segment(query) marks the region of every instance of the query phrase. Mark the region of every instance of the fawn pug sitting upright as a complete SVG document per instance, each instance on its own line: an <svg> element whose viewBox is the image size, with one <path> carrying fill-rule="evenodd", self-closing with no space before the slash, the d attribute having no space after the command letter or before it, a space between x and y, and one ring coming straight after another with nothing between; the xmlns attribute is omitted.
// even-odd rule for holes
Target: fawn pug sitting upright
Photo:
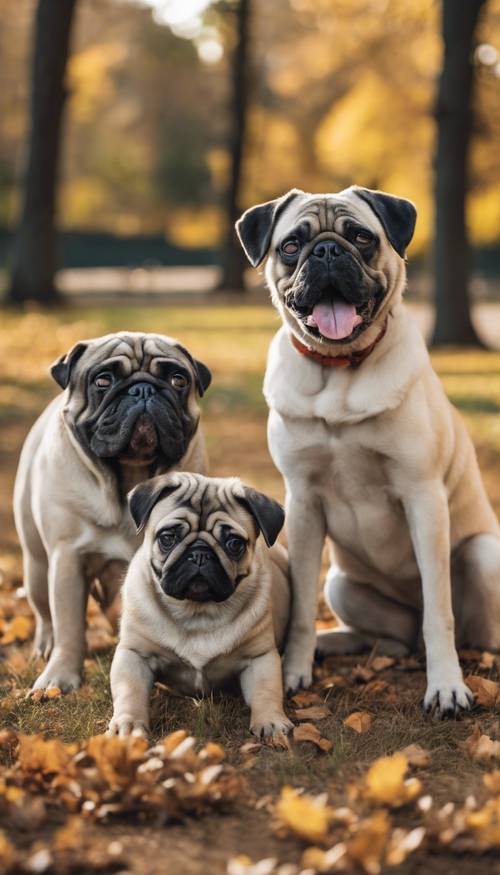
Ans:
<svg viewBox="0 0 500 875"><path fill-rule="evenodd" d="M189 695L204 694L238 676L246 703L251 707L251 732L260 736L271 736L286 732L292 725L283 712L281 663L278 648L283 645L289 610L288 562L284 549L274 542L285 520L280 504L233 479L219 479L184 473L157 477L136 487L130 495L130 511L139 530L145 527L144 541L130 564L124 584L120 639L110 672L114 709L109 732L122 736L149 730L150 694L155 677L160 676L173 687Z"/></svg>
<svg viewBox="0 0 500 875"><path fill-rule="evenodd" d="M254 267L267 258L266 277L284 324L271 344L264 390L270 409L268 437L271 454L286 481L288 534L293 600L285 660L286 688L294 690L311 682L316 635L317 584L325 535L332 538L334 560L327 579L325 596L344 626L319 637L318 646L328 653L356 652L380 640L381 649L400 654L418 645L422 628L427 658L426 708L446 717L470 707L473 698L463 681L455 643L491 650L500 648L500 530L482 482L473 446L463 422L447 399L430 361L422 336L401 301L406 280L405 251L413 235L416 216L414 205L404 199L354 186L338 193L314 195L295 190L276 200L253 207L243 215L237 227L243 245Z"/></svg>
<svg viewBox="0 0 500 875"><path fill-rule="evenodd" d="M33 426L25 442L18 467L14 499L16 525L23 549L24 581L36 619L35 651L49 660L33 688L59 687L64 693L80 686L85 647L85 614L90 583L98 581L102 604L111 604L121 584L126 566L139 544L126 500L127 493L136 483L180 466L188 470L205 471L206 460L197 399L210 384L210 371L174 339L158 334L122 332L80 342L52 366L51 374L64 392L55 398Z"/></svg>

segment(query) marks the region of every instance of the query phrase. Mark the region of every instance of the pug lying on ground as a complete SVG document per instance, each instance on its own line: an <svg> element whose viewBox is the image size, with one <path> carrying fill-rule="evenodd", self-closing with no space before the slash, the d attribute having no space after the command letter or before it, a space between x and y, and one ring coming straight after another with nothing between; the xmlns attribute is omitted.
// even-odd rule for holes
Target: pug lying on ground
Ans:
<svg viewBox="0 0 500 875"><path fill-rule="evenodd" d="M22 449L15 487L14 506L16 524L23 550L25 588L36 619L35 650L49 661L33 689L59 687L64 693L80 685L85 648L85 615L89 586L94 580L104 606L112 602L121 584L125 569L139 543L126 501L126 493L139 482L158 473L180 468L202 472L206 469L204 442L198 426L200 413L195 396L203 394L210 382L210 371L172 338L157 334L122 332L81 342L52 366L51 373L64 392L53 400L32 428Z"/></svg>
<svg viewBox="0 0 500 875"><path fill-rule="evenodd" d="M282 547L273 544L284 522L282 506L236 479L218 479L183 473L158 477L135 488L130 495L130 511L140 531L145 526L145 539L130 564L124 584L120 639L110 672L114 709L109 732L123 736L134 732L147 733L149 728L150 694L155 677L160 677L186 695L201 695L239 676L244 699L251 709L251 731L259 736L271 736L286 732L292 725L283 712L282 672L279 653L288 620L289 596L287 555Z"/></svg>
<svg viewBox="0 0 500 875"><path fill-rule="evenodd" d="M471 708L472 696L462 679L455 643L488 650L500 649L500 529L482 483L474 450L462 420L447 399L430 362L421 334L401 302L406 281L405 251L413 235L416 212L410 201L355 186L336 194L311 195L295 189L281 198L249 209L236 224L240 239L253 267L267 258L266 278L283 323L270 348L264 391L270 410L268 434L271 456L286 480L286 503L293 598L291 624L285 656L285 686L290 691L310 684L316 636L317 583L325 535L332 539L333 557L325 588L327 600L343 626L318 638L319 649L327 653L357 652L379 642L380 650L399 655L417 647L422 628L427 660L426 709L444 717Z"/></svg>

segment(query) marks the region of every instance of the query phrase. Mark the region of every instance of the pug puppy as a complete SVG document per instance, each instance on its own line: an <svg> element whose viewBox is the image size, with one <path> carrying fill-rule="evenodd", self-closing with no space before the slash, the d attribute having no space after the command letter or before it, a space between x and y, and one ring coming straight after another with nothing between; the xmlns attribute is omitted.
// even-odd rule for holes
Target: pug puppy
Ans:
<svg viewBox="0 0 500 875"><path fill-rule="evenodd" d="M132 486L156 473L182 468L203 472L206 468L204 441L200 430L197 400L210 385L210 370L173 339L159 334L121 332L79 343L52 366L51 374L64 392L54 399L29 432L21 454L15 486L14 507L16 525L23 551L25 585L36 620L35 651L49 662L34 684L34 690L58 686L64 693L80 686L85 646L85 616L89 586L93 582L104 606L111 604L122 582L124 571L139 543L125 497Z"/></svg>
<svg viewBox="0 0 500 875"><path fill-rule="evenodd" d="M288 619L289 595L286 552L275 541L284 521L283 509L277 502L242 484L238 479L219 479L184 473L158 477L136 487L130 495L130 511L139 530L145 528L145 539L130 564L123 589L123 609L120 638L111 669L111 685L114 709L109 731L124 737L132 732L148 733L149 725L149 701L153 680L158 676L186 695L202 695L239 676L243 695L251 710L251 731L261 737L287 732L292 725L283 712L282 674L278 648L282 646Z"/></svg>
<svg viewBox="0 0 500 875"><path fill-rule="evenodd" d="M325 586L326 598L342 625L338 630L319 636L318 647L325 653L357 652L379 641L380 650L399 655L417 647L422 629L427 659L426 710L445 717L471 708L472 696L463 681L455 643L492 651L500 647L500 529L483 487L474 449L460 417L449 402L431 365L422 335L401 302L406 281L405 252L413 234L417 212L409 200L355 186L335 194L311 195L298 190L246 211L237 224L239 237L253 267L267 259L265 275L283 323L270 348L264 391L270 410L268 433L271 456L286 480L286 502L293 595L291 625L285 657L285 685L291 691L310 685L316 634L317 583L325 535L332 539L332 563Z"/></svg>

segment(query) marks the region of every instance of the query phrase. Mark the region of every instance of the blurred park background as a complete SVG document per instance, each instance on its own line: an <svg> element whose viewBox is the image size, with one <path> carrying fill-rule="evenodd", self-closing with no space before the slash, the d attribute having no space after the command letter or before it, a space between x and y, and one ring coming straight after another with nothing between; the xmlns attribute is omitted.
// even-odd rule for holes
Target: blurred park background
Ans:
<svg viewBox="0 0 500 875"><path fill-rule="evenodd" d="M439 305L434 339L437 343L468 344L478 341L469 317L469 301L500 301L500 0L230 0L4 0L0 0L0 49L2 56L0 99L0 282L4 300L14 305L58 303L61 295L84 304L114 293L142 303L199 299L221 291L232 293L235 304L245 287L257 300L259 279L247 271L233 231L234 220L244 208L296 186L313 191L334 191L354 183L410 197L417 204L419 219L410 252L410 295ZM474 318L482 339L491 345L500 334L500 316L490 307Z"/></svg>

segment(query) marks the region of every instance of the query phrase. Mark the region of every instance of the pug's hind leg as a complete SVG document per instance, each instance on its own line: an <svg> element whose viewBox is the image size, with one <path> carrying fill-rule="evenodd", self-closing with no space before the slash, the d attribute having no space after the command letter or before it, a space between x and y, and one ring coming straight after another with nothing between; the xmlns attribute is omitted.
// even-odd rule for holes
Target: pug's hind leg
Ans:
<svg viewBox="0 0 500 875"><path fill-rule="evenodd" d="M262 655L251 660L240 676L241 688L245 701L251 710L251 722L250 729L253 734L261 738L274 737L288 733L293 725L286 716L283 709L283 690L281 660L276 648Z"/></svg>
<svg viewBox="0 0 500 875"><path fill-rule="evenodd" d="M416 612L379 593L370 586L352 580L334 567L329 570L324 589L325 600L330 608L341 624L339 628L318 633L317 640L317 649L322 655L358 653L372 648L376 642L380 654L396 657L404 656L412 649L416 649L419 632L419 618Z"/></svg>
<svg viewBox="0 0 500 875"><path fill-rule="evenodd" d="M118 644L113 660L110 677L113 702L113 715L109 725L108 734L123 737L133 734L147 736L149 731L150 704L150 696L154 678L153 672L146 660L135 651Z"/></svg>

